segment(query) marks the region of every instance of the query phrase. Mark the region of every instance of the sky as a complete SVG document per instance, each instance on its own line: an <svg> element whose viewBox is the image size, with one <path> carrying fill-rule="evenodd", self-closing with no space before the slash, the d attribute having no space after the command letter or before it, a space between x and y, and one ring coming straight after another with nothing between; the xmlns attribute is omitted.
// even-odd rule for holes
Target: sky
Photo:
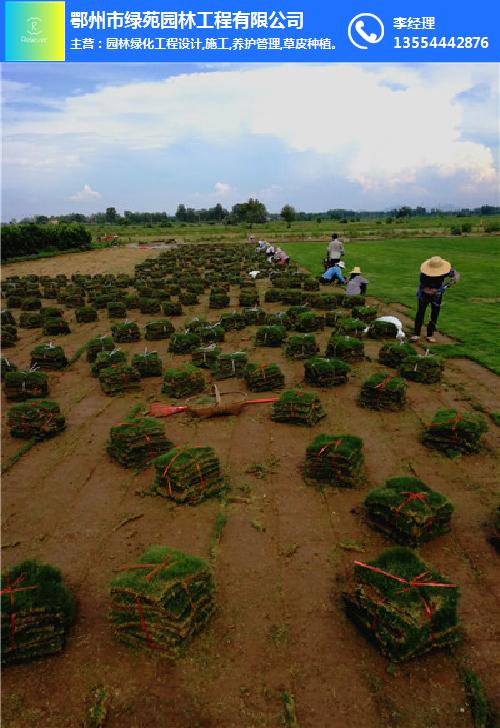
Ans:
<svg viewBox="0 0 500 728"><path fill-rule="evenodd" d="M178 203L197 208L222 204L225 208L255 196L272 212L279 212L285 203L305 212L341 208L360 210L386 210L403 205L431 207L474 207L483 204L499 205L499 65L490 64L134 64L11 63L2 65L2 221L42 214L57 215L72 212L92 213L113 205L118 210L175 212Z"/></svg>

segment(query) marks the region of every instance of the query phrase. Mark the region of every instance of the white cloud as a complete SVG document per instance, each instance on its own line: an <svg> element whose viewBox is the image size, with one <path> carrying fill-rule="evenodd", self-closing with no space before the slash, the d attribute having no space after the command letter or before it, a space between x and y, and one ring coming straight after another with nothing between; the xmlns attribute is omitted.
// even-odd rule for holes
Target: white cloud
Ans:
<svg viewBox="0 0 500 728"><path fill-rule="evenodd" d="M232 190L231 186L227 183L219 181L215 183L214 188L215 193L221 195L226 195L233 191Z"/></svg>
<svg viewBox="0 0 500 728"><path fill-rule="evenodd" d="M83 189L79 191L69 198L73 200L82 202L86 202L92 200L99 199L103 196L99 192L92 190L91 186L87 184L84 184Z"/></svg>

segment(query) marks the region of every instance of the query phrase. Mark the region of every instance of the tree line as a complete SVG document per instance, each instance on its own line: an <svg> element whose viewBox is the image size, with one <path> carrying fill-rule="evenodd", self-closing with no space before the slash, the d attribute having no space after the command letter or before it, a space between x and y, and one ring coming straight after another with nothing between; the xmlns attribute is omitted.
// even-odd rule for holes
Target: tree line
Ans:
<svg viewBox="0 0 500 728"><path fill-rule="evenodd" d="M2 245L1 256L3 261L15 257L21 257L44 252L81 249L90 249L91 235L84 225L79 223L53 225L30 223L28 224L14 224L2 226Z"/></svg>

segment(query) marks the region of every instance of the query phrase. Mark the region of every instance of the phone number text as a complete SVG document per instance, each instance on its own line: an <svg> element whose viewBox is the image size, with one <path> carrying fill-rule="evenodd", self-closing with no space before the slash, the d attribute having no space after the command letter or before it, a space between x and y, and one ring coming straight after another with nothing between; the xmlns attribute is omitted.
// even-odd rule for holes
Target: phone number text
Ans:
<svg viewBox="0 0 500 728"><path fill-rule="evenodd" d="M474 49L481 48L485 49L489 47L489 40L487 36L452 36L448 37L444 36L439 37L435 36L430 37L426 36L395 36L394 48L399 49L419 48L423 49L430 48L445 48L468 49Z"/></svg>

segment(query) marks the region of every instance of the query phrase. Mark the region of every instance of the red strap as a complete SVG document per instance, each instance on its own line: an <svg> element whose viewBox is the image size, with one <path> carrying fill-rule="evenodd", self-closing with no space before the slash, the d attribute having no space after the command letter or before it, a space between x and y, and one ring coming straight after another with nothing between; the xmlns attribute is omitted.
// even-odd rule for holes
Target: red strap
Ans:
<svg viewBox="0 0 500 728"><path fill-rule="evenodd" d="M14 592L26 591L39 588L37 585L22 587L18 587L17 585L23 582L26 577L26 573L21 573L11 585L10 581L10 577L6 575L6 586L1 590L0 595L9 594L10 608L11 644L16 647L15 639L16 625L15 621L14 598Z"/></svg>
<svg viewBox="0 0 500 728"><path fill-rule="evenodd" d="M425 500L428 494L427 492L413 492L401 491L400 494L408 496L406 500L402 502L396 510L396 513L399 513L406 504L413 502L411 501L417 500L427 505L426 500Z"/></svg>

